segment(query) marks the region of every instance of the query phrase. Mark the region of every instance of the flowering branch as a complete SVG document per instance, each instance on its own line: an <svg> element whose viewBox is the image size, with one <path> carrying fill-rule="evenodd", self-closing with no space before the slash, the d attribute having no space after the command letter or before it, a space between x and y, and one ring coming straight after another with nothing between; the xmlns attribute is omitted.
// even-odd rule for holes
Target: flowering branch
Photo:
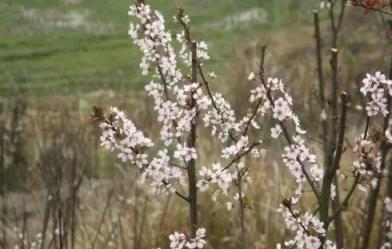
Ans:
<svg viewBox="0 0 392 249"><path fill-rule="evenodd" d="M259 78L266 94L266 97L273 108L275 106L274 100L271 94L270 88L267 85L267 84L264 73L264 64L265 52L266 48L264 45L262 48L261 57L261 61L259 71ZM311 178L305 168L305 166L298 156L295 160L300 164L302 172L306 178L307 181L311 187L313 192L317 198L318 200L319 198L319 194ZM289 135L288 130L282 121L279 121L278 124L281 129L283 132L283 134L289 145L293 145L293 142Z"/></svg>
<svg viewBox="0 0 392 249"><path fill-rule="evenodd" d="M366 248L368 246L370 238L370 233L373 226L373 222L376 210L381 186L382 176L382 172L384 171L386 163L386 158L390 147L388 143L387 139L382 139L380 147L381 157L381 161L380 170L381 174L379 174L377 179L377 183L375 187L371 192L369 198L369 205L366 213L367 213L366 217L363 223L362 232L362 238L363 236L362 244L362 248ZM391 104L391 96L388 94L387 99L386 108L388 112L384 117L382 131L383 135L387 132L390 120ZM392 78L392 59L389 71L389 77Z"/></svg>
<svg viewBox="0 0 392 249"><path fill-rule="evenodd" d="M210 88L209 83L206 78L204 73L203 70L201 62L197 60L197 68L198 72L200 75L203 83L205 87L209 98L213 107L216 111L218 115L222 115L222 110L219 108L215 98ZM181 8L177 16L177 19L183 28L184 32L185 42L189 44L190 44L192 40L190 31L188 26L184 20L183 15L184 17L183 11ZM230 138L233 142L237 142L237 140L234 135L229 129L228 134Z"/></svg>
<svg viewBox="0 0 392 249"><path fill-rule="evenodd" d="M256 142L251 145L250 145L248 149L239 154L226 165L222 170L223 171L227 170L228 169L235 163L239 161L245 156L252 152L253 148L255 148L257 146L261 145L261 143L256 143Z"/></svg>
<svg viewBox="0 0 392 249"><path fill-rule="evenodd" d="M116 108L112 108L112 112L106 117L105 117L101 108L95 107L94 108L93 118L100 123L100 128L104 130L104 131L101 137L101 145L110 151L116 150L120 151L119 156L123 161L128 161L138 166L142 173L148 173L150 167L154 167L154 165L148 164L147 155L143 153L147 148L151 148L153 145L150 139L144 137L144 135L139 131L137 131L133 123L125 118L125 114ZM172 186L167 179L156 179L169 189L182 199L189 202L188 198L177 190L171 188Z"/></svg>
<svg viewBox="0 0 392 249"><path fill-rule="evenodd" d="M355 180L341 204L338 197L335 203L340 204L330 216L328 204L338 190L336 174L342 156L347 110L347 94L342 93L340 117L338 110L338 49L331 49L332 80L331 85L331 107L329 111L332 122L327 126L326 119L323 119L323 141L325 148L325 172L318 164L315 156L305 142L304 135L306 131L302 129L298 116L292 111L293 99L286 91L281 79L266 77L264 66L266 46L262 47L258 76L252 72L247 79L258 83L257 87L251 90L249 100L252 106L251 111L239 119L228 101L219 93L213 93L203 71L203 61L209 58L205 42L194 42L188 25L189 19L181 9L175 19L182 27L182 31L175 36L181 47L178 52L172 44L172 33L166 31L164 17L157 11L153 10L142 0L138 0L130 9L129 14L138 21L130 24L129 34L133 42L142 52L140 66L143 75L151 75L152 81L144 88L154 101L154 109L157 113L157 120L161 124L160 135L163 144L154 157L149 153L154 144L117 108L112 108L111 113L106 116L98 109L94 115L102 128L101 145L111 151L116 151L121 159L134 165L151 184L155 192L174 193L188 204L190 229L185 233L175 232L169 236L171 249L202 249L206 243L206 230L198 227L198 193L206 190L215 183L217 188L212 196L214 201L221 192L227 197L232 190L231 185L237 185L235 198L240 203L241 239L244 248L246 244L245 216L244 209L246 205L244 187L249 167L245 167L243 160L248 155L252 158L260 158L264 151L257 147L262 144L259 138L255 139L248 136L251 128L260 129L260 121L267 113L271 115L274 123L271 129L271 137L275 139L282 135L287 143L282 152L283 162L295 179L297 185L293 195L282 203L278 211L282 214L287 228L295 233L295 239L286 241L286 245L303 249L329 249L336 248L333 242L327 239L329 222L335 220L348 203L357 187L364 188L375 186L380 175L380 164L379 141L368 135L371 117L381 112L385 117L390 110L386 102L385 93L392 95L392 82L379 73L374 76L368 75L360 92L369 97L366 109L368 116L363 137L358 139L354 153L359 158L353 163ZM221 156L224 162L213 163L211 167L202 166L198 171L197 132L200 124L211 130L212 135L216 135L221 145ZM323 112L326 104L321 59L321 42L318 15L314 13L320 90L320 101ZM307 182L318 203L319 209L316 213L299 211L296 206L300 201ZM341 28L345 9L345 1L341 0L340 13L336 21L333 6L338 1L334 1L329 11L333 33L333 47L336 47L338 33ZM392 142L392 126L389 122L384 134L388 142ZM187 194L181 194L178 189L188 187ZM235 170L229 170L235 164Z"/></svg>
<svg viewBox="0 0 392 249"><path fill-rule="evenodd" d="M360 182L361 177L361 173L357 172L354 181L345 197L343 201L338 208L335 209L333 214L327 219L327 225L337 217L341 212L343 210L346 208L350 200L358 185L361 181ZM363 136L363 140L366 140L367 136L368 127L369 127L370 120L368 117L366 123L365 127L365 131ZM346 101L341 101L344 102Z"/></svg>

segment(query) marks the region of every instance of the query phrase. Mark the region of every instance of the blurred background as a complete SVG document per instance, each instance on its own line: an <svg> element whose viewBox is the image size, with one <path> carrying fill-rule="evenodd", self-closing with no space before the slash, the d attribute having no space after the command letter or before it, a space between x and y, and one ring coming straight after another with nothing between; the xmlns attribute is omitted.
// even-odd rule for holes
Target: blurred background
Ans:
<svg viewBox="0 0 392 249"><path fill-rule="evenodd" d="M149 79L141 76L139 69L140 54L127 36L130 19L127 14L131 0L0 0L0 248L59 248L58 239L66 241L62 248L150 248L157 245L166 245L168 234L180 227L186 226L186 209L171 197L151 195L147 188L137 182L135 172L121 163L114 155L106 153L99 147L99 132L89 118L93 106L117 106L127 111L136 124L152 136L156 135L155 115L151 108L151 99L145 96L143 88ZM149 4L163 12L168 27L173 31L180 30L171 20L180 6L190 15L193 36L208 43L210 59L205 65L207 71L217 73L217 78L212 83L212 88L225 94L239 113L245 113L250 86L245 82L249 72L256 69L260 45L267 44L266 68L269 75L282 78L293 96L304 126L317 138L320 129L317 123L320 113L317 102L317 80L313 15L314 9L320 12L322 34L325 78L330 76L328 58L331 41L330 25L326 9L320 9L320 0L149 0ZM387 18L377 13L366 13L361 9L347 7L338 43L339 53L339 77L341 89L355 95L359 83L366 72L387 71L391 53L391 33ZM271 157L261 163L256 163L252 172L253 182L247 191L252 204L247 213L249 225L247 229L252 248L273 248L273 244L284 238L285 231L275 211L291 183L278 158ZM207 194L201 208L202 225L208 229L212 248L235 248L239 234L236 216L227 211L224 204L213 207ZM353 109L348 136L357 133L362 124L361 112ZM206 162L213 156L209 151L215 146L207 142L199 145ZM354 238L357 233L356 220L347 215L346 224ZM358 207L352 215L361 215L363 199L357 199ZM361 100L352 97L352 106L361 105ZM58 238L60 225L64 234ZM317 152L318 146L316 141L313 147Z"/></svg>

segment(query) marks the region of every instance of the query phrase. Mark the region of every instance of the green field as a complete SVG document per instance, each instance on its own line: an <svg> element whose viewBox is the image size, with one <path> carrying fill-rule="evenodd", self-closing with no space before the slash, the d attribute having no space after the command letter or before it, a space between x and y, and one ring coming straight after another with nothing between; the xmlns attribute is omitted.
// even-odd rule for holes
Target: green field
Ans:
<svg viewBox="0 0 392 249"><path fill-rule="evenodd" d="M131 0L16 0L0 0L0 96L21 95L77 95L98 90L109 89L119 91L140 89L145 81L140 75L138 69L139 54L126 35L130 19L127 14ZM224 61L234 46L240 46L259 36L278 29L288 18L289 8L298 8L296 1L238 0L178 0L174 1L164 0L151 0L150 4L164 12L169 27L173 30L179 29L171 21L171 16L175 15L177 6L185 7L191 18L193 30L197 39L208 41L212 59L208 63L208 68L218 73L222 72L223 66L217 61Z"/></svg>

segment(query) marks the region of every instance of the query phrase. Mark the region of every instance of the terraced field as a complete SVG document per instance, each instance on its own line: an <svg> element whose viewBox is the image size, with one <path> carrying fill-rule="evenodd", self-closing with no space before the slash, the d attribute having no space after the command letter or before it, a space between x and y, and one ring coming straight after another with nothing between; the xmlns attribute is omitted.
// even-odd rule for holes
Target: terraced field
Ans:
<svg viewBox="0 0 392 249"><path fill-rule="evenodd" d="M127 37L129 18L126 13L131 0L7 0L0 2L0 95L4 97L12 95L77 95L97 90L108 89L119 91L140 89L144 81L138 72L137 51ZM151 0L150 3L162 10L167 17L174 16L177 6L182 6L188 11L193 23L193 30L198 38L208 42L212 59L209 63L209 68L219 73L223 66L217 62L230 55L231 49L268 32L278 29L287 18L288 8L299 8L297 1L236 0L178 0L174 1L164 0ZM167 25L174 30L178 28L167 19Z"/></svg>

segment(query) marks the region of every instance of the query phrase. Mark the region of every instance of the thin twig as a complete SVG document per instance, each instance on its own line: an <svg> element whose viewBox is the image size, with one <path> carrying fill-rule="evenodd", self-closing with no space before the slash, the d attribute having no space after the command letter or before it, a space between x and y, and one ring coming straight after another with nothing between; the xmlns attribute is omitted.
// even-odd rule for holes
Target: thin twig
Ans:
<svg viewBox="0 0 392 249"><path fill-rule="evenodd" d="M341 111L340 120L339 124L340 124L337 143L334 160L333 163L332 171L335 172L339 168L339 164L341 159L341 157L343 150L343 145L346 127L345 128L346 123L347 105L347 93L343 92L341 94L341 101L342 99L341 107Z"/></svg>
<svg viewBox="0 0 392 249"><path fill-rule="evenodd" d="M219 115L221 112L216 103L215 99L210 88L209 82L207 80L203 71L203 69L199 60L197 60L197 69L198 73L200 76L204 86L205 86L207 93L213 107L217 112ZM182 26L185 33L185 38L188 44L192 44L192 40L189 28L183 21L182 18L177 18ZM229 136L230 138L233 142L237 142L235 135L233 135L231 131L229 131Z"/></svg>
<svg viewBox="0 0 392 249"><path fill-rule="evenodd" d="M329 223L335 219L343 209L347 207L348 203L352 196L355 190L357 185L358 185L360 177L360 175L357 175L349 191L344 199L342 203L328 219L328 223Z"/></svg>
<svg viewBox="0 0 392 249"><path fill-rule="evenodd" d="M257 142L254 143L246 150L239 154L226 165L221 171L225 171L226 170L236 162L240 160L241 158L245 156L251 152L253 148L261 144L262 143L255 143Z"/></svg>
<svg viewBox="0 0 392 249"><path fill-rule="evenodd" d="M349 191L344 199L344 200L342 203L328 219L327 221L329 221L328 223L336 218L336 217L347 205L356 188L360 181L360 174L355 175L355 179ZM364 134L363 139L366 139L367 137L367 131L369 126L370 120L370 118L368 117L366 122L365 129L366 132Z"/></svg>
<svg viewBox="0 0 392 249"><path fill-rule="evenodd" d="M93 240L91 244L91 249L95 249L95 246L98 239L98 237L101 231L101 229L103 225L106 215L107 212L109 208L113 194L114 193L113 189L111 189L107 197L105 206L101 217L99 223Z"/></svg>
<svg viewBox="0 0 392 249"><path fill-rule="evenodd" d="M190 215L190 227L192 239L196 236L197 224L197 217L198 213L197 206L197 188L196 183L197 185L196 172L196 160L192 158L187 164L188 182L188 199ZM192 82L198 82L197 53L197 42L192 42L191 52L192 60ZM197 130L197 120L198 116L196 115L192 121L190 134L188 135L187 142L187 146L190 148L196 148ZM192 109L196 108L196 100L194 97L194 92L191 90L190 97L189 109Z"/></svg>
<svg viewBox="0 0 392 249"><path fill-rule="evenodd" d="M274 101L271 95L271 93L267 86L267 83L265 79L264 66L263 68L264 63L265 53L266 49L266 46L263 46L262 49L261 56L261 60L259 72L259 77L263 87L265 88L267 98L273 108L275 106ZM301 165L301 169L307 180L312 189L313 192L317 198L318 200L319 198L319 193L305 168L305 166L301 160L297 157L297 162ZM287 128L286 127L283 122L278 122L281 127L285 138L290 145L292 144L292 140L291 139Z"/></svg>

